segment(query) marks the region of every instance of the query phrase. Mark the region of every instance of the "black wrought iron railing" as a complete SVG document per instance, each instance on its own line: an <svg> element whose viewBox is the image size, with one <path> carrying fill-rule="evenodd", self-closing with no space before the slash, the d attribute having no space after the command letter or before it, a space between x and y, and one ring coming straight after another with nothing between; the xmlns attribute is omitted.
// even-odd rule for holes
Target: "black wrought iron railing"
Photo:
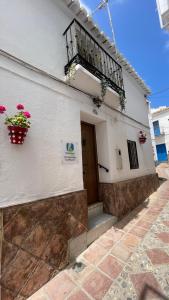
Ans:
<svg viewBox="0 0 169 300"><path fill-rule="evenodd" d="M88 32L78 21L74 19L65 31L63 35L65 36L67 53L67 59L68 61L65 67L65 74L67 74L73 64L80 64L86 69L94 75L101 80L106 79L107 85L121 95L125 96L123 81L122 71L122 67L102 48L99 44Z"/></svg>
<svg viewBox="0 0 169 300"><path fill-rule="evenodd" d="M104 169L108 174L109 170L109 169L98 163L99 168Z"/></svg>

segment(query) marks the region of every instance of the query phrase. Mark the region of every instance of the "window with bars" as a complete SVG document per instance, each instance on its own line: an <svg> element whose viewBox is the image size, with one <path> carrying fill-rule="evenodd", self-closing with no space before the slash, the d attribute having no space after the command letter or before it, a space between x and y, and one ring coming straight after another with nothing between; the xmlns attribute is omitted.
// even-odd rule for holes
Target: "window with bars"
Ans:
<svg viewBox="0 0 169 300"><path fill-rule="evenodd" d="M129 160L130 164L130 169L138 169L139 167L138 157L137 150L136 142L134 141L127 140L129 141L127 141L128 147Z"/></svg>

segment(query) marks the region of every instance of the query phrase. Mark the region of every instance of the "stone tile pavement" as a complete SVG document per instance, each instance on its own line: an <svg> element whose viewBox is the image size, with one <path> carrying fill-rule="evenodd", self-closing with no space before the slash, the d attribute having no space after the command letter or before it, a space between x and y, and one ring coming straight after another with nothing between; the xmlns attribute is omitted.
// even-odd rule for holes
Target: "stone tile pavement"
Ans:
<svg viewBox="0 0 169 300"><path fill-rule="evenodd" d="M121 221L110 229L97 240L84 252L77 259L78 263L61 272L28 300L60 300L64 299L71 300L85 300L94 299L98 300L102 299L107 300L133 300L137 299L141 300L158 299L169 299L169 181L166 181L159 189L156 193L152 194L146 201Z"/></svg>
<svg viewBox="0 0 169 300"><path fill-rule="evenodd" d="M169 163L160 163L156 168L156 172L157 172L159 177L164 178L168 180L169 178Z"/></svg>

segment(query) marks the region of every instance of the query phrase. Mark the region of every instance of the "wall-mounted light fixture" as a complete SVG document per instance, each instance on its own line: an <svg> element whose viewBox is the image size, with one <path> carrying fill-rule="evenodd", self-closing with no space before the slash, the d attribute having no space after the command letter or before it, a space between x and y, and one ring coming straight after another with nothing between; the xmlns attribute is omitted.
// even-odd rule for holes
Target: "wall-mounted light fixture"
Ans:
<svg viewBox="0 0 169 300"><path fill-rule="evenodd" d="M100 108L103 102L103 100L102 100L98 97L93 97L92 99L94 104L99 108Z"/></svg>

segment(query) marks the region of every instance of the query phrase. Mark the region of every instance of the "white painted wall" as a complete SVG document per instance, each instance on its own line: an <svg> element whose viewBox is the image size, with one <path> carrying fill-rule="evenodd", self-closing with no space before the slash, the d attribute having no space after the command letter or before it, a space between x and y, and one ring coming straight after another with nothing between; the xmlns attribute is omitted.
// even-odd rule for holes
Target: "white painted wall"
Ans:
<svg viewBox="0 0 169 300"><path fill-rule="evenodd" d="M169 1L167 0L157 0L157 3L160 13L163 14L168 10L169 10Z"/></svg>
<svg viewBox="0 0 169 300"><path fill-rule="evenodd" d="M157 137L155 137L156 145L165 143L166 144L167 152L169 152L169 109L167 110L162 110L158 112L152 114L152 121L159 121L159 125L161 133L164 133L161 136Z"/></svg>
<svg viewBox="0 0 169 300"><path fill-rule="evenodd" d="M59 0L28 0L16 0L8 2L5 0L0 0L0 22L1 26L0 37L0 48L21 59L55 76L63 78L64 74L64 70L63 66L67 63L65 40L63 36L63 33L73 18L72 16L68 16L68 9L66 9L66 13L64 13L64 7ZM63 9L61 9L62 5Z"/></svg>
<svg viewBox="0 0 169 300"><path fill-rule="evenodd" d="M139 87L137 83L127 72L123 70L124 87L126 94L126 114L146 125L149 126L148 113L149 109L145 96L145 92Z"/></svg>
<svg viewBox="0 0 169 300"><path fill-rule="evenodd" d="M0 56L0 104L7 105L9 113L13 113L17 103L22 102L32 115L32 125L24 144L20 146L10 144L6 127L3 122L3 116L1 116L0 139L0 191L0 207L44 198L83 189L81 149L81 135L80 120L88 121L96 125L96 130L98 154L98 161L110 170L109 174L99 169L100 182L113 182L141 176L155 172L153 160L153 156L149 129L138 123L104 106L98 112L98 116L93 113L94 106L90 98L55 80L30 70L7 58ZM50 73L63 80L66 57L66 50L62 33L68 25L73 17L64 13L55 0L39 0L35 1L19 0L12 1L10 5L4 0L0 0L0 18L1 22L0 41L2 49L23 60ZM131 77L124 72L124 81L127 99L127 105L126 114L148 126L147 105L142 91ZM79 146L79 158L77 163L70 165L62 164L62 147L61 140L77 142ZM127 146L127 139L137 141L139 164L139 170L130 170ZM122 150L123 170L116 170L115 153L116 147ZM145 130L149 138L145 145L140 145L138 141L138 134L140 130Z"/></svg>
<svg viewBox="0 0 169 300"><path fill-rule="evenodd" d="M151 108L149 108L149 116L148 114L149 118L149 121L150 131L152 143L154 157L154 161L157 161L157 157L156 144L154 130L152 116L151 112Z"/></svg>

